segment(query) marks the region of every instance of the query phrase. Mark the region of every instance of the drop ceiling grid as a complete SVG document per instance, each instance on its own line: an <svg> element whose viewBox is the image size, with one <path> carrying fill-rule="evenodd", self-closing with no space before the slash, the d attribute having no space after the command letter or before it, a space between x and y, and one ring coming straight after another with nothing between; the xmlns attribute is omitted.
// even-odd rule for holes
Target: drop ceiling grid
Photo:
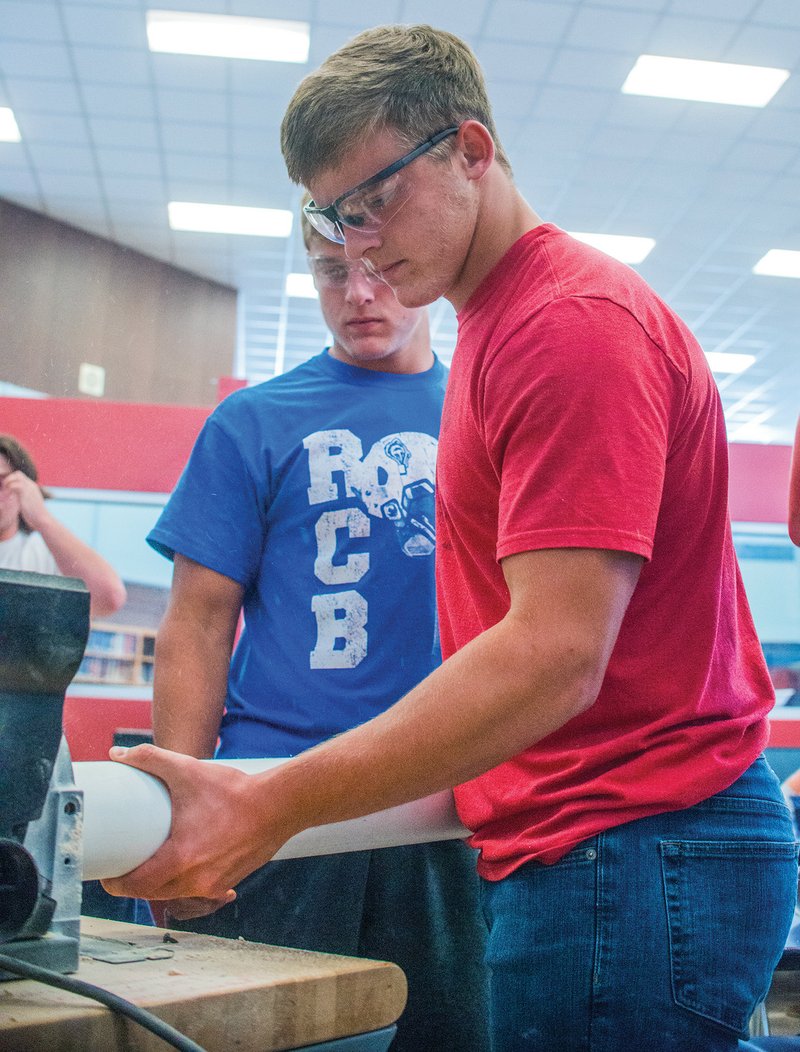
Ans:
<svg viewBox="0 0 800 1052"><path fill-rule="evenodd" d="M522 190L545 217L569 228L653 235L659 244L639 270L694 326L707 348L755 353L758 362L738 378L718 376L732 427L752 417L754 404L784 441L789 441L800 404L798 282L751 275L752 264L770 247L800 248L800 72L800 5L781 0L582 0L440 0L435 23L466 37L484 62L500 130ZM310 20L313 29L308 67L151 54L145 45L145 0L0 0L0 104L13 107L24 129L22 144L0 144L0 194L241 289L245 360L263 377L282 353L285 368L319 349L327 335L314 301L290 301L283 291L287 272L306 269L301 242L171 232L165 218L169 199L200 200L296 209L300 192L287 181L277 147L280 119L297 81L332 50L369 23L434 20L428 0L379 0L368 5L335 5L319 0L172 0L163 7ZM640 51L788 66L794 75L764 111L623 95L619 85ZM455 339L455 318L448 304L431 308L434 345L447 361ZM763 394L746 397L749 383Z"/></svg>

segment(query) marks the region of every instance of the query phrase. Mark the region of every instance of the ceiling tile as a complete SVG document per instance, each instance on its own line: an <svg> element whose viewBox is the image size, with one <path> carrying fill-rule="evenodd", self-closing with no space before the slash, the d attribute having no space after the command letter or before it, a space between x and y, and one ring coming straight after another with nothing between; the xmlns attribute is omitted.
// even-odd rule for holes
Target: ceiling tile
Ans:
<svg viewBox="0 0 800 1052"><path fill-rule="evenodd" d="M28 152L38 171L52 171L60 173L71 171L93 171L93 161L91 152L89 148L75 145L61 145L46 141L36 141L28 143Z"/></svg>
<svg viewBox="0 0 800 1052"><path fill-rule="evenodd" d="M162 120L188 122L201 121L223 124L228 118L229 111L232 107L230 95L222 91L195 91L161 87L157 93L157 109Z"/></svg>
<svg viewBox="0 0 800 1052"><path fill-rule="evenodd" d="M715 17L722 19L731 18L746 18L753 9L753 0L703 0L701 10L703 16L708 18ZM670 13L687 15L691 17L696 15L698 11L698 5L697 0L671 0Z"/></svg>
<svg viewBox="0 0 800 1052"><path fill-rule="evenodd" d="M164 120L161 124L161 138L171 151L183 153L194 153L198 155L211 154L211 155L226 154L228 150L230 132L226 124L190 123Z"/></svg>
<svg viewBox="0 0 800 1052"><path fill-rule="evenodd" d="M632 65L630 58L622 52L595 51L565 47L558 50L548 74L548 82L555 85L597 89L604 91L616 91L620 89Z"/></svg>
<svg viewBox="0 0 800 1052"><path fill-rule="evenodd" d="M65 196L72 198L85 198L89 200L101 197L101 189L96 175L90 171L70 171L57 167L53 169L40 169L38 173L38 179L48 204L51 205L51 194L54 199Z"/></svg>
<svg viewBox="0 0 800 1052"><path fill-rule="evenodd" d="M57 5L52 2L37 2L33 3L28 0L0 0L0 39L13 40L32 40L39 44L50 42L59 42L61 38L61 27Z"/></svg>
<svg viewBox="0 0 800 1052"><path fill-rule="evenodd" d="M790 0L761 0L753 15L753 21L780 26L794 25L800 28L800 6Z"/></svg>
<svg viewBox="0 0 800 1052"><path fill-rule="evenodd" d="M770 107L760 112L749 128L748 133L754 138L764 141L776 141L790 143L800 150L800 110L794 111Z"/></svg>
<svg viewBox="0 0 800 1052"><path fill-rule="evenodd" d="M141 51L147 47L146 22L144 8L119 5L115 7L97 3L89 4L73 2L61 6L68 37L74 44L93 44L116 48L123 44Z"/></svg>
<svg viewBox="0 0 800 1052"><path fill-rule="evenodd" d="M224 186L228 180L230 160L224 151L218 154L195 152L178 153L171 149L166 161L166 169L167 175L171 182L189 181L196 180L198 173L202 173L203 178Z"/></svg>
<svg viewBox="0 0 800 1052"><path fill-rule="evenodd" d="M27 204L31 197L35 198L35 207L39 207L41 203L39 196L39 189L38 184L31 169L25 165L17 167L6 163L4 158L5 152L3 143L0 147L0 164L3 168L2 187L1 197ZM26 195L22 200L20 195Z"/></svg>
<svg viewBox="0 0 800 1052"><path fill-rule="evenodd" d="M89 147L90 143L87 124L84 117L56 112L30 112L21 119L21 132L26 143L36 143L56 146Z"/></svg>
<svg viewBox="0 0 800 1052"><path fill-rule="evenodd" d="M350 37L370 26L395 23L401 20L401 0L369 0L370 8L366 26L363 12L357 11L357 5L342 3L325 3L319 20L325 24L348 27Z"/></svg>
<svg viewBox="0 0 800 1052"><path fill-rule="evenodd" d="M577 12L568 29L566 36L566 45L611 51L619 50L636 55L645 50L648 39L657 21L657 16L652 12L630 10L624 11L606 8L584 7Z"/></svg>
<svg viewBox="0 0 800 1052"><path fill-rule="evenodd" d="M159 148L158 130L154 121L138 120L119 120L100 116L91 118L90 122L93 139L98 147L121 147L131 149L155 150Z"/></svg>
<svg viewBox="0 0 800 1052"><path fill-rule="evenodd" d="M485 19L489 5L481 0L475 0L471 3L466 3L462 0L436 0L434 21L436 26L462 37L469 36L478 33ZM402 0L402 21L408 23L430 23L432 19L431 0Z"/></svg>
<svg viewBox="0 0 800 1052"><path fill-rule="evenodd" d="M82 106L73 78L71 77L58 80L34 79L23 77L15 77L13 83L13 105L21 114L27 111L72 114L81 112Z"/></svg>
<svg viewBox="0 0 800 1052"><path fill-rule="evenodd" d="M66 43L37 43L15 40L0 35L0 74L6 78L31 77L33 72L41 73L43 79L72 79L72 67Z"/></svg>
<svg viewBox="0 0 800 1052"><path fill-rule="evenodd" d="M537 0L496 0L490 9L483 28L483 35L488 39L516 42L524 39L536 46L561 42L578 7L570 0L559 3L548 3Z"/></svg>
<svg viewBox="0 0 800 1052"><path fill-rule="evenodd" d="M763 172L782 172L798 154L798 146L782 145L749 139L745 139L733 145L724 158L725 168L742 168L753 169ZM798 193L800 197L800 187Z"/></svg>
<svg viewBox="0 0 800 1052"><path fill-rule="evenodd" d="M155 94L151 86L124 85L87 83L82 88L83 100L88 111L95 115L107 117L152 119L155 115Z"/></svg>
<svg viewBox="0 0 800 1052"><path fill-rule="evenodd" d="M677 57L720 61L727 58L727 49L740 32L740 26L733 20L679 17L670 15L660 20L647 43L647 53Z"/></svg>
<svg viewBox="0 0 800 1052"><path fill-rule="evenodd" d="M547 71L551 57L550 49L506 42L489 41L481 48L481 61L486 75L501 83L505 81L522 81L528 85L542 78ZM518 89L500 87L498 103L502 103L508 92Z"/></svg>
<svg viewBox="0 0 800 1052"><path fill-rule="evenodd" d="M155 83L162 87L201 92L210 91L227 91L230 74L229 66L233 60L200 56L153 53L149 55L148 65L152 72L152 77Z"/></svg>
<svg viewBox="0 0 800 1052"><path fill-rule="evenodd" d="M78 76L88 84L95 82L114 85L148 85L150 81L150 69L147 53L130 48L114 47L97 47L89 45L74 46L72 53Z"/></svg>
<svg viewBox="0 0 800 1052"><path fill-rule="evenodd" d="M792 69L796 69L800 52L800 28L794 29L750 25L742 28L725 54L725 61Z"/></svg>
<svg viewBox="0 0 800 1052"><path fill-rule="evenodd" d="M104 177L121 175L140 176L155 178L160 177L162 169L162 155L156 150L146 150L138 149L132 150L103 146L97 146L95 152L99 168Z"/></svg>
<svg viewBox="0 0 800 1052"><path fill-rule="evenodd" d="M112 200L124 200L130 202L144 202L159 206L163 203L165 188L164 180L159 177L134 177L123 175L114 176L104 175L102 179L102 184L106 194Z"/></svg>

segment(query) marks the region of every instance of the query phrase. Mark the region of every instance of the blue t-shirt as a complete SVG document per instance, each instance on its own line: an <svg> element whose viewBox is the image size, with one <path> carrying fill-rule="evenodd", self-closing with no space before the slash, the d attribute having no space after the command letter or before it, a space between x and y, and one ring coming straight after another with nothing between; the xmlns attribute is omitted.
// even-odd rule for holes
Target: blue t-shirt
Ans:
<svg viewBox="0 0 800 1052"><path fill-rule="evenodd" d="M208 418L172 496L147 540L167 558L179 553L240 583L245 588L243 630L232 660L218 755L226 757L289 756L357 725L386 709L428 674L440 661L434 590L434 491L436 450L447 371L438 360L424 374L392 374L352 367L323 353L288 373L228 396Z"/></svg>

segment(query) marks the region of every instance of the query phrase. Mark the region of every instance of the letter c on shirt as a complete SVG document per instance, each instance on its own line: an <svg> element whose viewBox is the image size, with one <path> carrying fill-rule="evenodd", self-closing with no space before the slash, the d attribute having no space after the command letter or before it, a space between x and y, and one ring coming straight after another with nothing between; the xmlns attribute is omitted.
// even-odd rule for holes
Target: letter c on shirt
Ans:
<svg viewBox="0 0 800 1052"><path fill-rule="evenodd" d="M337 546L337 529L347 529L349 537L368 537L370 533L370 525L368 517L357 507L324 512L315 525L318 552L314 567L315 576L326 585L338 585L357 582L369 570L369 553L349 554L342 563L337 564L333 561Z"/></svg>

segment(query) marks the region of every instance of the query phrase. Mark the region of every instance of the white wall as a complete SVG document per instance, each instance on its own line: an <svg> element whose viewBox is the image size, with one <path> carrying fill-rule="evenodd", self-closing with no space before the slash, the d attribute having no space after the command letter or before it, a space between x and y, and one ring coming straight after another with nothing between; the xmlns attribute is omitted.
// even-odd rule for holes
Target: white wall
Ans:
<svg viewBox="0 0 800 1052"><path fill-rule="evenodd" d="M126 582L166 588L171 587L172 563L152 550L146 542L145 537L156 521L167 499L166 494L144 494L116 491L49 488L52 496L49 506L53 514L79 537L105 557Z"/></svg>

